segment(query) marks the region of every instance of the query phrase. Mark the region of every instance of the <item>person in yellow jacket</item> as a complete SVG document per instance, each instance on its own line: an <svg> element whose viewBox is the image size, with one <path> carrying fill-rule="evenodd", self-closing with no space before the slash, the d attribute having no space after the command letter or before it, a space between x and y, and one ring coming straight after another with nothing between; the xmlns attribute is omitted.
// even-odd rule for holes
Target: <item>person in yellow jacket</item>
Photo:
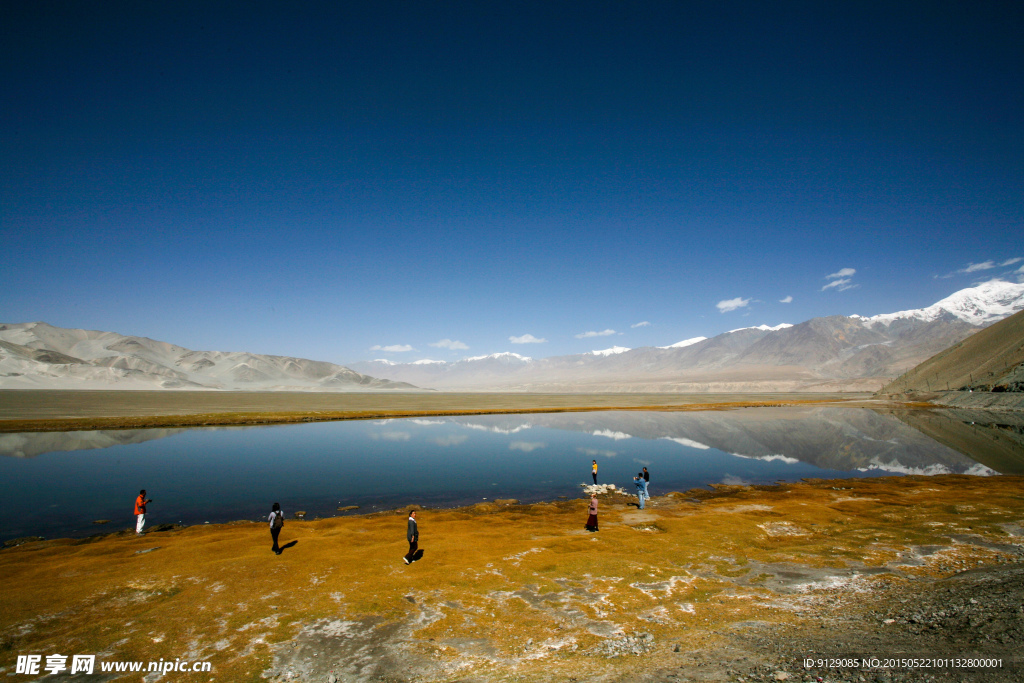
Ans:
<svg viewBox="0 0 1024 683"><path fill-rule="evenodd" d="M596 486L597 483L597 479L598 465L595 459L592 462L592 471L593 481Z"/></svg>

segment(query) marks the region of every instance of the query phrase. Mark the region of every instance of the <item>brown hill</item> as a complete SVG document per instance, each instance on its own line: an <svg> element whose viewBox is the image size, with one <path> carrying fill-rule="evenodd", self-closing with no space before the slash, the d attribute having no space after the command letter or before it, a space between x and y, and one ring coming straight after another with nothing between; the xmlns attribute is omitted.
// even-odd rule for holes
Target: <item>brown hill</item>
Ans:
<svg viewBox="0 0 1024 683"><path fill-rule="evenodd" d="M943 351L905 373L881 389L878 393L884 395L904 394L910 392L974 391L993 392L1024 392L1024 310L1015 314L976 333Z"/></svg>

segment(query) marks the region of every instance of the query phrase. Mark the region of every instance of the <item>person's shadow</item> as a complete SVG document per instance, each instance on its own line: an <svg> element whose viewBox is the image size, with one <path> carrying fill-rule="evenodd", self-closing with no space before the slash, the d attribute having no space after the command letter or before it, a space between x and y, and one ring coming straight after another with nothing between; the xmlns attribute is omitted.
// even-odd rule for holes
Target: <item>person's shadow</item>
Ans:
<svg viewBox="0 0 1024 683"><path fill-rule="evenodd" d="M413 554L411 562L414 562L419 560L423 557L424 553L424 549L419 549Z"/></svg>
<svg viewBox="0 0 1024 683"><path fill-rule="evenodd" d="M298 541L294 540L282 546L278 549L282 552L285 550L297 545Z"/></svg>

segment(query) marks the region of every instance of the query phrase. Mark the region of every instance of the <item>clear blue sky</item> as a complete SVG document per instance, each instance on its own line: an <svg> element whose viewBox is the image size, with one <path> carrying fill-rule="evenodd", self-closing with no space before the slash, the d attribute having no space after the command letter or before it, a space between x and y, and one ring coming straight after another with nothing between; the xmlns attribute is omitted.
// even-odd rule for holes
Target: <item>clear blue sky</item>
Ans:
<svg viewBox="0 0 1024 683"><path fill-rule="evenodd" d="M146 336L202 350L244 350L334 361L444 359L508 351L539 357L621 346L663 345L751 325L793 322L830 314L874 314L921 307L982 279L1021 279L1024 253L1024 21L1022 3L449 2L43 2L15 0L0 4L0 239L0 322L36 322ZM513 343L529 334L543 343Z"/></svg>

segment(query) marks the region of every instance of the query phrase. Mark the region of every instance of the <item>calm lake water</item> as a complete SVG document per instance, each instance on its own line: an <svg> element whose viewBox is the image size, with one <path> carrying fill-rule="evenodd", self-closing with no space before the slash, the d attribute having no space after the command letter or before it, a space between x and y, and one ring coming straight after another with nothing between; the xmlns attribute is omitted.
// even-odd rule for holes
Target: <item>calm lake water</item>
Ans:
<svg viewBox="0 0 1024 683"><path fill-rule="evenodd" d="M780 408L698 412L609 412L334 422L279 426L80 432L0 435L0 481L5 523L1 538L82 536L134 526L133 500L142 487L152 499L147 523L214 523L242 519L264 519L272 502L279 501L287 514L304 509L310 517L336 515L338 506L359 505L359 513L413 504L447 507L509 497L525 502L582 496L580 484L590 482L591 459L599 462L599 483L613 483L633 491L632 478L644 465L650 469L652 495L721 483L768 483L812 477L833 478L952 473L994 475L996 471L928 437L895 418L864 409L824 408ZM111 519L110 525L93 525L96 519Z"/></svg>

